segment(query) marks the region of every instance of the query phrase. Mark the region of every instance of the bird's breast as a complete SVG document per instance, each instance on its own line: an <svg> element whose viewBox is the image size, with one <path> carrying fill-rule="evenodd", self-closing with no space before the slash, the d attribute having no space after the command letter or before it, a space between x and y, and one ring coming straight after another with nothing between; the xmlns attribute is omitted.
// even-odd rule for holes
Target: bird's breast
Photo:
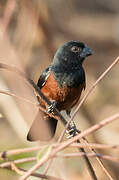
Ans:
<svg viewBox="0 0 119 180"><path fill-rule="evenodd" d="M59 110L65 110L73 107L78 101L80 97L82 91L85 86L85 85L86 84L82 83L77 87L68 87L66 83L64 82L61 87L59 83L56 79L55 79L53 74L50 74L48 78L46 83L45 84L42 88L43 89L41 89L44 94L48 99L52 101L54 100L56 101L56 105ZM42 101L44 100L40 100L42 105L46 106L46 104Z"/></svg>
<svg viewBox="0 0 119 180"><path fill-rule="evenodd" d="M85 82L85 73L83 68L82 65L76 66L77 65L73 66L75 65L66 66L66 67L62 65L63 66L58 66L53 68L52 72L54 76L54 77L58 82L58 84L62 87L64 83L69 87L79 87L80 85L81 84Z"/></svg>

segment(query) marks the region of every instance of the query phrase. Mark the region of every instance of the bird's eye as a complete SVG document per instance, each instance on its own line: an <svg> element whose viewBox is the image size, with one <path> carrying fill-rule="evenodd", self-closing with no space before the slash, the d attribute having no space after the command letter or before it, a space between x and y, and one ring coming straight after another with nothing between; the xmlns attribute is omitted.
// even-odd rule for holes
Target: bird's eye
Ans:
<svg viewBox="0 0 119 180"><path fill-rule="evenodd" d="M82 49L80 47L74 46L71 48L72 53L73 52L81 52Z"/></svg>

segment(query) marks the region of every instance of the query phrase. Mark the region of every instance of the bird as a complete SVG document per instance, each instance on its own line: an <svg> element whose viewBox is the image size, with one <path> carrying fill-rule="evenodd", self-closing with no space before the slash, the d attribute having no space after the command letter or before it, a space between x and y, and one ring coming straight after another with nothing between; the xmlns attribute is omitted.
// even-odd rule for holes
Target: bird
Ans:
<svg viewBox="0 0 119 180"><path fill-rule="evenodd" d="M56 52L53 59L52 63L43 71L38 80L37 85L41 90L43 94L47 97L58 110L61 111L63 110L66 111L67 115L70 116L71 109L76 105L80 98L82 91L85 90L86 84L86 80L85 73L84 69L82 65L85 59L89 56L93 54L93 52L85 43L81 42L78 40L73 40L63 44ZM43 111L39 109L34 121L33 122L27 136L27 140L30 141L48 141L52 139L55 134L56 129L57 125L57 120L53 117L50 116ZM41 106L43 106L47 111L48 109L47 104L42 100L40 96L37 96Z"/></svg>

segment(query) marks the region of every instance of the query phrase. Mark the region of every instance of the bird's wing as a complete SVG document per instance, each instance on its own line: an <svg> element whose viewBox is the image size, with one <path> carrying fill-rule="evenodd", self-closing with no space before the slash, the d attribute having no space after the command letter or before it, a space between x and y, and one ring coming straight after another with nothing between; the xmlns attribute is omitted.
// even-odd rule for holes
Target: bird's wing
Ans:
<svg viewBox="0 0 119 180"><path fill-rule="evenodd" d="M50 68L51 70L50 65L49 67L44 70L46 71L42 71L44 72L40 75L40 77L37 83L37 86L41 88L40 89L44 86L50 74Z"/></svg>

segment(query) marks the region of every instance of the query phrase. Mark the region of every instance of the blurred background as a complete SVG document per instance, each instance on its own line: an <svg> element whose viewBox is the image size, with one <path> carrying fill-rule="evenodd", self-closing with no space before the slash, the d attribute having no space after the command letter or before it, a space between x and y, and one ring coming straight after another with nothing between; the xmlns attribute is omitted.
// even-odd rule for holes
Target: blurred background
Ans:
<svg viewBox="0 0 119 180"><path fill-rule="evenodd" d="M84 1L78 0L61 0L59 1L53 0L0 0L0 62L15 66L24 72L26 72L36 83L41 72L51 63L53 56L56 51L64 42L72 40L80 40L87 44L94 52L93 56L89 57L84 63L84 67L86 72L86 77L87 85L86 90L83 94L82 97L99 76L100 76L119 54L119 0L102 0L88 0ZM38 143L31 143L26 141L26 136L29 128L37 112L37 108L34 104L37 102L32 88L20 77L17 74L0 69L0 91L5 91L16 94L17 96L25 98L31 102L26 102L17 98L1 94L0 95L0 151L38 145ZM80 110L75 119L77 126L81 131L118 112L119 106L119 65L117 64L106 76L90 95ZM59 169L59 163L56 162L52 172L52 168L50 168L49 174L53 174L59 177L66 179L76 180L77 179L90 179L90 175L89 175L84 162L82 158L60 159L63 169ZM118 144L119 134L119 124L117 120L111 124L103 128L89 136L88 139L90 142L111 144ZM119 179L119 164L113 163L110 161L103 161L105 166L114 178L115 179ZM0 169L0 179L8 180L15 180L20 177L12 171ZM95 159L91 159L97 175L100 180L104 180L108 179ZM62 130L62 125L59 121L57 132L54 141L57 140ZM107 151L99 151L102 153L118 156L118 150ZM25 164L21 166L26 169L30 167L30 164ZM20 158L19 156L15 156L14 159ZM37 178L30 178L35 180Z"/></svg>

